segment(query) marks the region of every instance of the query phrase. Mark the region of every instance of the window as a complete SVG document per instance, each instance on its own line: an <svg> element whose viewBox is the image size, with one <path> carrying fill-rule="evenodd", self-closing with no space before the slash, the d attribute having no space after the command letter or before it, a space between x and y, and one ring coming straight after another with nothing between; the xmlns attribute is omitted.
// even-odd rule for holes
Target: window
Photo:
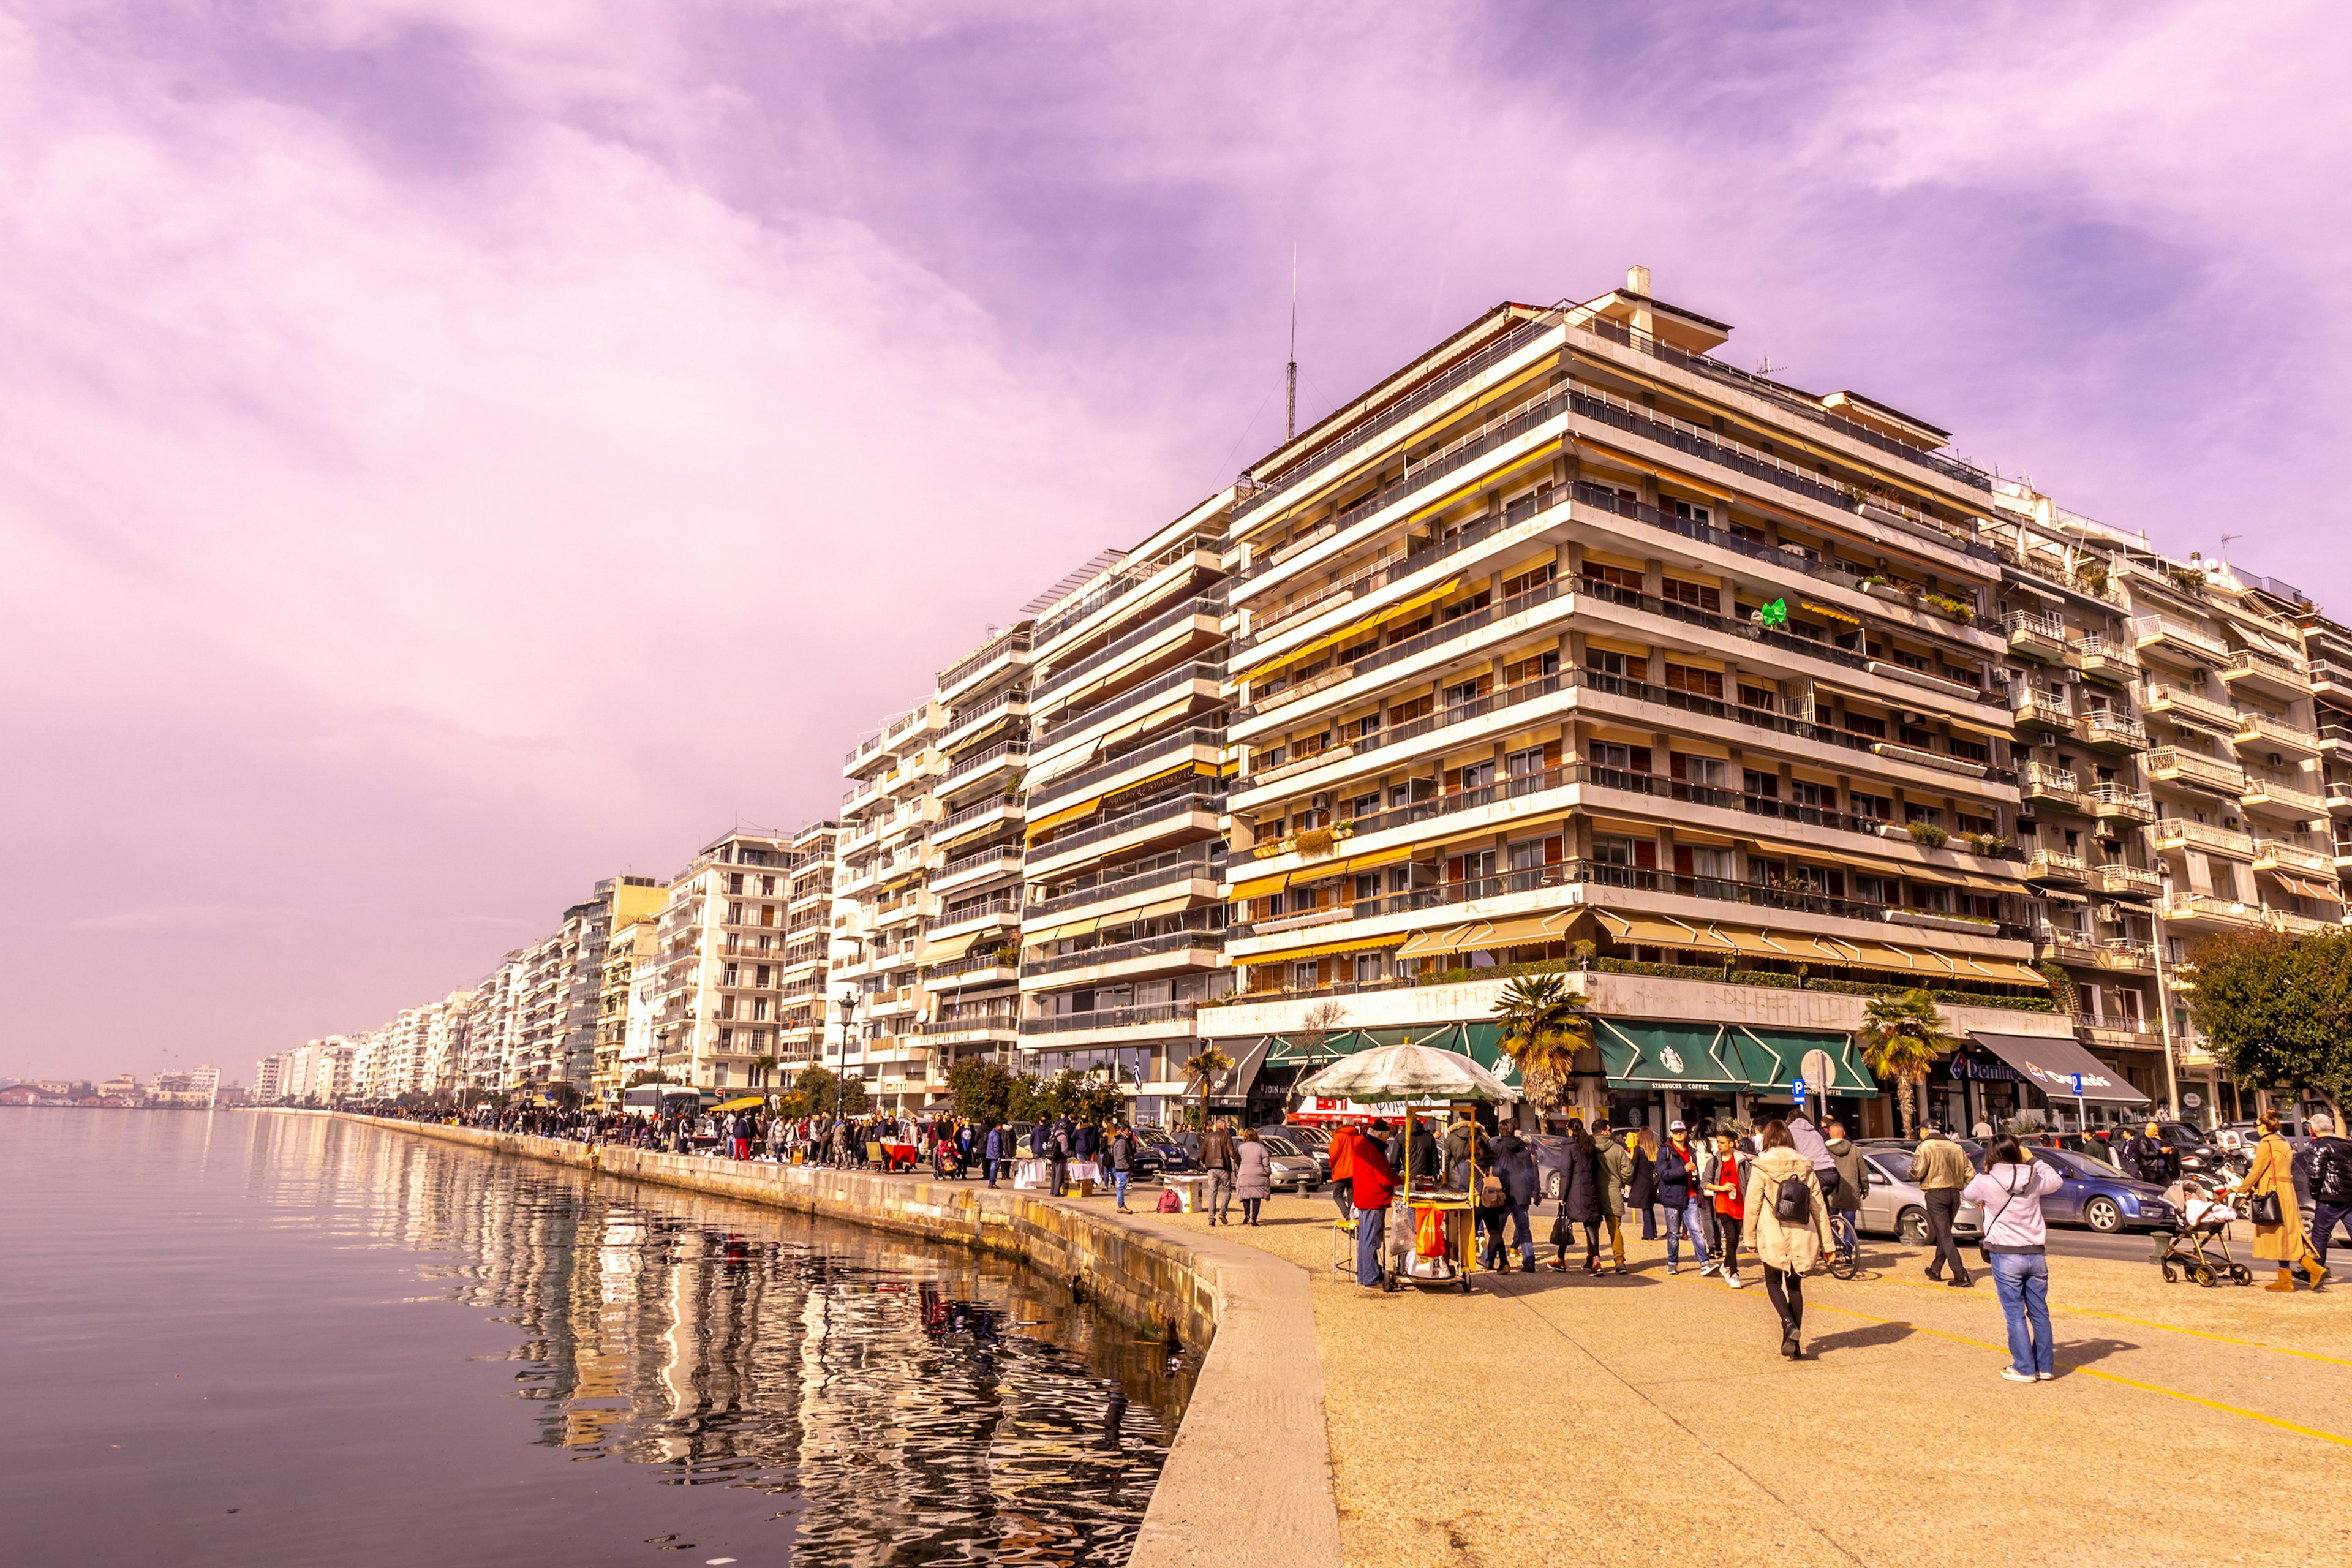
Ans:
<svg viewBox="0 0 2352 1568"><path fill-rule="evenodd" d="M1354 978L1358 984L1368 984L1382 980L1388 954L1375 952L1354 955L1353 963Z"/></svg>
<svg viewBox="0 0 2352 1568"><path fill-rule="evenodd" d="M1610 679L1645 683L1648 679L1648 660L1644 658L1588 647L1585 665L1589 671Z"/></svg>
<svg viewBox="0 0 2352 1568"><path fill-rule="evenodd" d="M1727 847L1706 846L1676 845L1674 851L1675 870L1678 876L1717 880L1734 880L1733 851Z"/></svg>
<svg viewBox="0 0 2352 1568"><path fill-rule="evenodd" d="M1507 846L1507 868L1514 872L1539 870L1545 866L1559 864L1562 858L1562 837L1557 834L1545 837L1520 840Z"/></svg>
<svg viewBox="0 0 2352 1568"><path fill-rule="evenodd" d="M1444 687L1443 693L1444 705L1450 709L1473 702L1489 694L1492 685L1491 674L1478 676L1473 679Z"/></svg>
<svg viewBox="0 0 2352 1568"><path fill-rule="evenodd" d="M1664 683L1668 689L1719 701L1725 693L1722 672L1666 663L1664 667Z"/></svg>
<svg viewBox="0 0 2352 1568"><path fill-rule="evenodd" d="M1443 607L1440 613L1443 620L1449 622L1486 607L1491 601L1491 591L1481 590L1468 599Z"/></svg>
<svg viewBox="0 0 2352 1568"><path fill-rule="evenodd" d="M1778 693L1768 689L1742 684L1738 687L1738 701L1742 706L1769 712L1778 711L1780 704Z"/></svg>
<svg viewBox="0 0 2352 1568"><path fill-rule="evenodd" d="M1728 531L1736 537L1749 542L1762 544L1768 542L1763 529L1735 521L1728 524Z"/></svg>
<svg viewBox="0 0 2352 1568"><path fill-rule="evenodd" d="M1906 801L1905 805L1905 819L1906 823L1917 823L1930 826L1942 826L1943 812L1939 809Z"/></svg>
<svg viewBox="0 0 2352 1568"><path fill-rule="evenodd" d="M1848 793L1849 809L1856 816L1883 822L1892 821L1893 817L1893 803L1889 797L1855 791Z"/></svg>
<svg viewBox="0 0 2352 1568"><path fill-rule="evenodd" d="M1319 985L1318 964L1311 961L1302 961L1293 964L1293 985L1296 990L1315 990Z"/></svg>
<svg viewBox="0 0 2352 1568"><path fill-rule="evenodd" d="M768 998L757 997L752 1000L751 1016L754 1022L766 1021L771 1016L770 1009L771 1004ZM758 1032L754 1031L755 1037Z"/></svg>
<svg viewBox="0 0 2352 1568"><path fill-rule="evenodd" d="M1790 785L1790 799L1800 805L1825 810L1833 810L1836 805L1836 791L1834 787L1801 780L1791 780Z"/></svg>
<svg viewBox="0 0 2352 1568"><path fill-rule="evenodd" d="M718 1032L718 1049L724 1051L731 1050L733 1047L734 1031L729 1027L721 1027Z"/></svg>
<svg viewBox="0 0 2352 1568"><path fill-rule="evenodd" d="M1926 912L1945 913L1950 910L1950 894L1948 889L1940 885L1914 882L1912 886L1913 899L1912 907Z"/></svg>
<svg viewBox="0 0 2352 1568"><path fill-rule="evenodd" d="M1845 726L1852 733L1876 740L1885 740L1887 733L1885 722L1882 720L1857 713L1849 712L1845 719Z"/></svg>
<svg viewBox="0 0 2352 1568"><path fill-rule="evenodd" d="M1594 768L1616 773L1647 774L1652 772L1652 748L1596 741L1588 747L1587 760Z"/></svg>
<svg viewBox="0 0 2352 1568"><path fill-rule="evenodd" d="M1471 791L1488 787L1496 781L1496 763L1490 760L1450 771L1449 777L1451 787L1449 793Z"/></svg>
<svg viewBox="0 0 2352 1568"><path fill-rule="evenodd" d="M1859 901L1884 905L1895 902L1896 886L1893 879L1872 875L1855 875L1853 896Z"/></svg>
<svg viewBox="0 0 2352 1568"><path fill-rule="evenodd" d="M1496 851L1490 848L1448 857L1446 880L1451 883L1475 882L1491 879L1496 875L1497 856Z"/></svg>
<svg viewBox="0 0 2352 1568"><path fill-rule="evenodd" d="M1752 797L1776 801L1780 798L1780 781L1778 774L1753 769L1745 769L1742 777L1743 793Z"/></svg>
<svg viewBox="0 0 2352 1568"><path fill-rule="evenodd" d="M1504 598L1514 598L1549 584L1555 581L1558 574L1556 563L1548 562L1527 572L1506 579L1501 585Z"/></svg>
<svg viewBox="0 0 2352 1568"><path fill-rule="evenodd" d="M761 896L773 896L776 890L776 879L772 875L763 875L760 879L760 891Z"/></svg>
<svg viewBox="0 0 2352 1568"><path fill-rule="evenodd" d="M1434 700L1431 694L1424 693L1417 698L1390 704L1389 719L1391 723L1402 724L1425 717L1434 710Z"/></svg>
<svg viewBox="0 0 2352 1568"><path fill-rule="evenodd" d="M1354 720L1347 728L1351 739L1360 739L1377 734L1381 726L1381 716L1376 710Z"/></svg>
<svg viewBox="0 0 2352 1568"><path fill-rule="evenodd" d="M1507 686L1517 686L1554 676L1559 670L1559 656L1557 650L1549 650L1505 665L1505 681Z"/></svg>
<svg viewBox="0 0 2352 1568"><path fill-rule="evenodd" d="M1661 596L1664 600L1710 614L1720 613L1720 594L1717 588L1667 577L1662 580Z"/></svg>
<svg viewBox="0 0 2352 1568"><path fill-rule="evenodd" d="M1682 519L1706 524L1711 521L1711 512L1708 507L1676 499L1661 496L1659 510Z"/></svg>
<svg viewBox="0 0 2352 1568"><path fill-rule="evenodd" d="M745 891L745 877L740 873L729 874L727 891L730 894L740 895Z"/></svg>
<svg viewBox="0 0 2352 1568"><path fill-rule="evenodd" d="M1727 786L1727 764L1726 760L1680 752L1670 752L1670 776L1675 780L1701 787L1720 788Z"/></svg>
<svg viewBox="0 0 2352 1568"><path fill-rule="evenodd" d="M766 988L770 982L770 966L762 964L756 968L754 985L759 988Z"/></svg>
<svg viewBox="0 0 2352 1568"><path fill-rule="evenodd" d="M726 986L733 986L739 984L739 967L733 964L723 965L721 984Z"/></svg>
<svg viewBox="0 0 2352 1568"><path fill-rule="evenodd" d="M1539 773L1558 761L1558 742L1551 742L1507 754L1505 761L1505 776L1516 779Z"/></svg>
<svg viewBox="0 0 2352 1568"><path fill-rule="evenodd" d="M727 906L726 923L732 924L742 924L744 906L739 902L731 902Z"/></svg>
<svg viewBox="0 0 2352 1568"><path fill-rule="evenodd" d="M1606 596L1641 594L1644 585L1642 573L1608 565L1589 560L1580 566L1580 574L1586 587L1599 590Z"/></svg>
<svg viewBox="0 0 2352 1568"><path fill-rule="evenodd" d="M1359 902L1378 899L1381 894L1381 876L1377 871L1354 875L1352 881L1352 900Z"/></svg>

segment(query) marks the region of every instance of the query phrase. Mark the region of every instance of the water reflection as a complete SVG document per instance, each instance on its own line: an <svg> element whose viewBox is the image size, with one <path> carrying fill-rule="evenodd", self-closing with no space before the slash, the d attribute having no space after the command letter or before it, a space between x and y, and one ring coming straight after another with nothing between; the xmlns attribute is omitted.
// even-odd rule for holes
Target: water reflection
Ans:
<svg viewBox="0 0 2352 1568"><path fill-rule="evenodd" d="M437 1253L419 1274L520 1331L509 1359L538 1443L571 1460L645 1467L660 1484L756 1489L771 1493L797 1563L1124 1562L1190 1386L1191 1370L1035 1276L1007 1263L757 1207L608 1180L317 1117L257 1118L247 1190L284 1225L318 1227L327 1239Z"/></svg>

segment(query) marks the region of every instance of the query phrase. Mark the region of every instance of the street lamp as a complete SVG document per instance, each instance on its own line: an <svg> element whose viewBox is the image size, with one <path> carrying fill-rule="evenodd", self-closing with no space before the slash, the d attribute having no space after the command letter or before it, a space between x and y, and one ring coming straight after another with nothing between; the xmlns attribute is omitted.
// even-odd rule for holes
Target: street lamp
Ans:
<svg viewBox="0 0 2352 1568"><path fill-rule="evenodd" d="M844 991L835 1000L841 1015L842 1037L841 1046L844 1077L848 1064L848 1051L856 1014L861 1000L861 995L857 988L852 987Z"/></svg>
<svg viewBox="0 0 2352 1568"><path fill-rule="evenodd" d="M2171 1115L2182 1116L2174 1038L2172 1006L2165 964L2168 938L2164 910L2171 899L2172 886L2170 863L2158 856L2159 897L2152 921L2154 966L2159 1024L2164 1045L2167 1091Z"/></svg>

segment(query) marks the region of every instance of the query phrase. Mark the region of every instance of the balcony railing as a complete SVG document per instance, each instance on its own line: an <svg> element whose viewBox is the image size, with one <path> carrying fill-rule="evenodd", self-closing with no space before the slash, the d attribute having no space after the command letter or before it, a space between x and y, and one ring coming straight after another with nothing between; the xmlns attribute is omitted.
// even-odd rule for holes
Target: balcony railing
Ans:
<svg viewBox="0 0 2352 1568"><path fill-rule="evenodd" d="M2319 920L2282 910L2265 909L2263 912L2263 923L2273 930L2290 936L2315 935L2339 930L2341 921Z"/></svg>
<svg viewBox="0 0 2352 1568"><path fill-rule="evenodd" d="M1112 943L1047 958L1027 960L1022 966L1024 976L1058 973L1197 949L1213 952L1223 947L1223 934L1221 930L1186 930L1123 942Z"/></svg>
<svg viewBox="0 0 2352 1568"><path fill-rule="evenodd" d="M2021 791L2030 795L2072 797L2081 795L2076 774L2073 770L2029 760L2019 772Z"/></svg>
<svg viewBox="0 0 2352 1568"><path fill-rule="evenodd" d="M1105 761L1073 773L1062 773L1031 789L1028 800L1029 814L1041 816L1054 803L1105 780L1198 746L1222 751L1225 735L1222 728L1196 727L1136 742L1127 750L1113 749Z"/></svg>
<svg viewBox="0 0 2352 1568"><path fill-rule="evenodd" d="M2264 866L2284 867L2322 875L2331 875L2335 869L2331 853L2276 838L2261 838L2253 842L2253 858L2259 869Z"/></svg>
<svg viewBox="0 0 2352 1568"><path fill-rule="evenodd" d="M1160 823L1202 812L1215 814L1222 808L1219 795L1189 791L1174 798L1155 802L1148 806L1073 832L1058 833L1052 839L1029 847L1028 858L1037 860L1057 856Z"/></svg>
<svg viewBox="0 0 2352 1568"><path fill-rule="evenodd" d="M2258 712L2247 711L2239 716L2240 727L2235 736L2236 743L2242 746L2274 745L2292 751L2315 754L2321 747L2317 733Z"/></svg>
<svg viewBox="0 0 2352 1568"><path fill-rule="evenodd" d="M2180 817L2167 817L2149 825L2147 830L2150 848L2161 851L2196 849L2243 859L2252 858L2254 840L2248 835Z"/></svg>
<svg viewBox="0 0 2352 1568"><path fill-rule="evenodd" d="M2158 646L2187 653L2220 668L2230 662L2230 650L2221 640L2167 616L2157 615L2132 618L2127 625L2139 648Z"/></svg>
<svg viewBox="0 0 2352 1568"><path fill-rule="evenodd" d="M2215 898L2211 895L2177 889L2163 899L2159 906L2159 913L2166 921L2209 921L2250 926L2261 923L2261 911L2256 905Z"/></svg>
<svg viewBox="0 0 2352 1568"><path fill-rule="evenodd" d="M1062 715L1041 727L1031 742L1033 750L1043 751L1074 731L1107 721L1196 681L1223 682L1225 666L1220 660L1197 660L1170 671L1099 705Z"/></svg>
<svg viewBox="0 0 2352 1568"><path fill-rule="evenodd" d="M2114 938L2101 941L2096 962L2104 968L2130 971L2146 971L2154 969L2155 956L2152 945L2132 939Z"/></svg>
<svg viewBox="0 0 2352 1568"><path fill-rule="evenodd" d="M961 760L949 768L940 781L940 787L944 789L959 779L986 771L1007 767L1020 767L1025 761L1029 749L1026 742L1003 742L971 756Z"/></svg>
<svg viewBox="0 0 2352 1568"><path fill-rule="evenodd" d="M2087 743L2092 745L2134 749L2144 748L2147 742L2147 733L2137 716L2113 709L2095 708L2084 715L2083 722Z"/></svg>
<svg viewBox="0 0 2352 1568"><path fill-rule="evenodd" d="M1034 645L1041 647L1122 597L1158 580L1161 575L1195 553L1221 554L1226 543L1223 538L1213 533L1186 538L1139 566L1130 561L1124 563L1082 599L1035 623L1031 630Z"/></svg>
<svg viewBox="0 0 2352 1568"><path fill-rule="evenodd" d="M932 879L934 884L965 873L988 868L1013 870L1019 869L1022 851L1015 846L1003 846L951 859L940 868Z"/></svg>
<svg viewBox="0 0 2352 1568"><path fill-rule="evenodd" d="M1076 663L1051 668L1042 678L1033 681L1033 698L1041 700L1093 671L1104 668L1128 653L1199 616L1222 619L1225 603L1220 595L1202 595L1181 602L1150 621Z"/></svg>
<svg viewBox="0 0 2352 1568"><path fill-rule="evenodd" d="M2037 848L2030 855L2025 874L2029 879L2079 884L2087 879L2087 867L2079 856L2046 848Z"/></svg>
<svg viewBox="0 0 2352 1568"><path fill-rule="evenodd" d="M967 904L952 905L923 923L926 933L953 926L1005 914L1018 915L1023 906L1018 898L992 897Z"/></svg>
<svg viewBox="0 0 2352 1568"><path fill-rule="evenodd" d="M1205 855L1187 858L1168 866L1081 887L1057 896L1031 902L1024 910L1024 918L1038 918L1160 887L1197 879L1216 881L1223 873L1223 863Z"/></svg>
<svg viewBox="0 0 2352 1568"><path fill-rule="evenodd" d="M2231 652L2222 678L2226 680L2233 677L2266 677L2274 681L2299 688L2310 685L2309 668L2302 659L2289 658L2261 649L2241 648Z"/></svg>
<svg viewBox="0 0 2352 1568"><path fill-rule="evenodd" d="M2075 647L2084 676L2125 683L2138 679L2141 667L2132 646L2097 635L2087 635L2077 640Z"/></svg>
<svg viewBox="0 0 2352 1568"><path fill-rule="evenodd" d="M2144 707L2148 710L2162 713L2169 717L2196 721L2226 733L2234 733L2241 724L2241 716L2232 702L2216 700L2173 683L2150 681Z"/></svg>
<svg viewBox="0 0 2352 1568"><path fill-rule="evenodd" d="M949 692L990 665L1017 653L1026 653L1033 646L1029 628L1020 628L999 637L955 665L939 673L936 689L942 694Z"/></svg>
<svg viewBox="0 0 2352 1568"><path fill-rule="evenodd" d="M2003 626L2009 645L2012 651L2047 659L2063 658L2068 647L2066 628L2063 619L2053 616L2019 612L2005 616Z"/></svg>
<svg viewBox="0 0 2352 1568"><path fill-rule="evenodd" d="M1189 1022L1195 1016L1197 1004L1184 1001L1105 1009L1021 1019L1018 1030L1024 1036L1100 1030Z"/></svg>
<svg viewBox="0 0 2352 1568"><path fill-rule="evenodd" d="M2116 819L2145 822L2155 818L2154 798L2147 792L2134 790L2126 785L2106 783L2095 785L2087 795L2088 803L2095 816L2105 819Z"/></svg>
<svg viewBox="0 0 2352 1568"><path fill-rule="evenodd" d="M2250 775L2239 798L2245 806L2273 805L2306 814L2314 817L2327 815L2327 803L2325 797L2282 779L2260 775Z"/></svg>
<svg viewBox="0 0 2352 1568"><path fill-rule="evenodd" d="M2145 765L2151 781L2191 784L2234 795L2245 787L2246 774L2237 764L2176 747L2165 747L2148 752Z"/></svg>
<svg viewBox="0 0 2352 1568"><path fill-rule="evenodd" d="M2161 878L2156 871L2130 866L2116 861L2091 867L2088 885L2096 891L2117 896L2153 897L2161 889Z"/></svg>
<svg viewBox="0 0 2352 1568"><path fill-rule="evenodd" d="M2050 729L2071 733L2074 726L2074 718L2066 710L2063 698L2060 694L2029 687L2019 687L2013 703L2014 721L2020 724L2037 724Z"/></svg>

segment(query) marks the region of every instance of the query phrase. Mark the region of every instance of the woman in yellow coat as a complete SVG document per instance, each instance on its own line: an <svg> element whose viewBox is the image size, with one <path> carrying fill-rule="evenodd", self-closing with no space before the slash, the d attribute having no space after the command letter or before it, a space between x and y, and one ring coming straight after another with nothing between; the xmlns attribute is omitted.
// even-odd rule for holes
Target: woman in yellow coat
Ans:
<svg viewBox="0 0 2352 1568"><path fill-rule="evenodd" d="M2255 1259L2277 1262L2277 1279L2265 1289L2273 1291L2293 1292L2292 1267L2299 1263L2305 1268L2315 1290L2321 1286L2326 1272L2303 1228L2292 1173L2293 1148L2280 1133L2281 1117L2275 1110L2262 1116L2263 1137L2246 1177L2246 1190L2254 1194L2273 1194L2279 1205L2280 1224L2257 1224L2252 1254Z"/></svg>

